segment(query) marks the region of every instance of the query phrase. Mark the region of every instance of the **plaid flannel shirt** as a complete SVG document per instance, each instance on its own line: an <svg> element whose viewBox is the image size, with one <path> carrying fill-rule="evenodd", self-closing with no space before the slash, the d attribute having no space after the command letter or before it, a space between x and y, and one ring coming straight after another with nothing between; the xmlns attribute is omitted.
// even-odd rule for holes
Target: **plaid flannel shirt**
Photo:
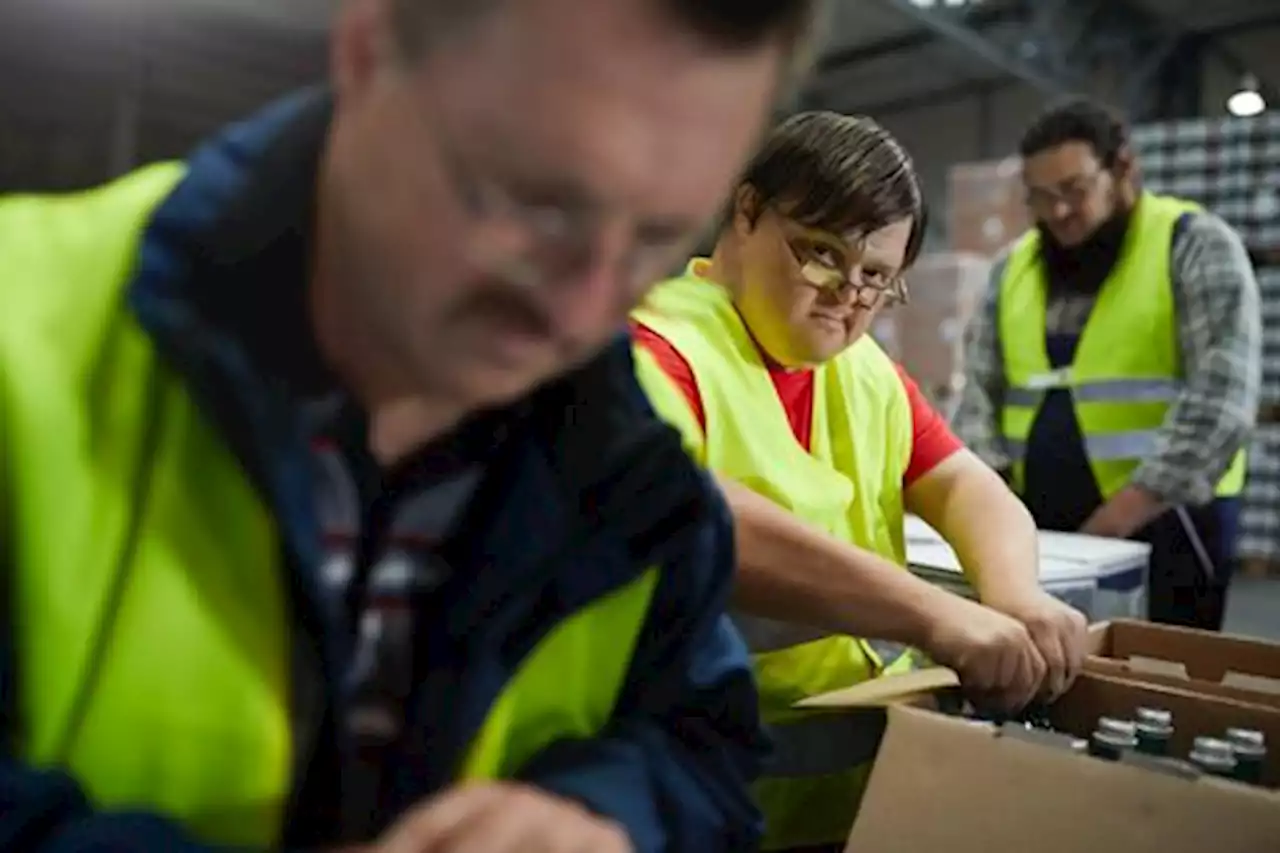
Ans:
<svg viewBox="0 0 1280 853"><path fill-rule="evenodd" d="M1236 452L1248 442L1256 417L1260 382L1261 310L1258 285L1245 247L1236 232L1217 216L1208 213L1191 215L1174 235L1171 272L1185 387L1170 408L1151 456L1143 461L1130 481L1170 503L1196 505L1208 502ZM996 470L1006 470L1011 462L999 427L1005 380L998 326L998 292L1007 261L1007 252L994 265L985 299L966 331L964 384L953 427L973 451ZM1049 333L1077 334L1082 331L1096 300L1092 294L1055 295L1047 306L1046 323Z"/></svg>

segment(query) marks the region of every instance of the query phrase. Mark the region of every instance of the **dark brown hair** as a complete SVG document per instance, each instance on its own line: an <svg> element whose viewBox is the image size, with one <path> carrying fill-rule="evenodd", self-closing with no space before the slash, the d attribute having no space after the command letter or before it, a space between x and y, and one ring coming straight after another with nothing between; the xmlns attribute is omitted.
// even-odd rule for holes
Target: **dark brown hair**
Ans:
<svg viewBox="0 0 1280 853"><path fill-rule="evenodd" d="M1052 103L1029 124L1021 140L1019 150L1022 157L1027 158L1070 142L1081 142L1089 145L1105 168L1112 168L1129 141L1127 125L1121 115L1104 104L1085 97L1074 96Z"/></svg>
<svg viewBox="0 0 1280 853"><path fill-rule="evenodd" d="M776 127L747 169L742 183L752 190L753 206L747 213L753 219L770 207L810 228L841 234L853 230L870 233L909 216L912 228L904 258L904 270L917 259L928 222L921 184L909 154L889 132L870 118L823 111L796 113Z"/></svg>

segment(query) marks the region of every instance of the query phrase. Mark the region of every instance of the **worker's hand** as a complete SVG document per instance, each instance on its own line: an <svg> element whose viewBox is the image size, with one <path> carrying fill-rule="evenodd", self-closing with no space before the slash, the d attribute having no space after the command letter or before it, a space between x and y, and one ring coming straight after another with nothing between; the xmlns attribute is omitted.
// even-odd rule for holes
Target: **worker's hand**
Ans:
<svg viewBox="0 0 1280 853"><path fill-rule="evenodd" d="M1079 531L1084 534L1108 538L1124 539L1132 536L1165 511L1168 507L1156 496L1136 486L1126 486L1091 514Z"/></svg>
<svg viewBox="0 0 1280 853"><path fill-rule="evenodd" d="M992 609L956 596L951 596L945 610L937 615L923 650L936 662L954 669L960 677L962 687L977 703L1005 711L1018 711L1030 704L1041 691L1046 671L1046 665L1027 628L1019 621Z"/></svg>
<svg viewBox="0 0 1280 853"><path fill-rule="evenodd" d="M594 815L575 803L528 786L508 783L493 783L454 788L414 809L402 818L376 845L374 853L632 853L633 848L621 826Z"/></svg>
<svg viewBox="0 0 1280 853"><path fill-rule="evenodd" d="M1086 655L1087 635L1087 620L1082 613L1041 590L1034 590L1017 598L988 602L989 606L1019 621L1024 625L1046 665L1046 674L1039 699L1052 701L1066 692L1080 672Z"/></svg>

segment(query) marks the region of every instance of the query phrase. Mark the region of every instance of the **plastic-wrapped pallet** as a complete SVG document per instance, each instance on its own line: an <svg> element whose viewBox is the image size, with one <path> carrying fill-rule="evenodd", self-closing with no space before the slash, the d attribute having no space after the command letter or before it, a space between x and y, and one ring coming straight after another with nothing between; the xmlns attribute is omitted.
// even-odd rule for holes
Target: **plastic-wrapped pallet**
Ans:
<svg viewBox="0 0 1280 853"><path fill-rule="evenodd" d="M1280 115L1273 112L1250 118L1194 119L1141 126L1133 130L1132 141L1146 188L1199 202L1234 226L1255 258L1270 260L1271 266L1259 265L1257 271L1262 295L1264 345L1259 425L1250 448L1247 483L1243 494L1239 553L1255 571L1280 566L1280 267L1274 266L1280 258Z"/></svg>
<svg viewBox="0 0 1280 853"><path fill-rule="evenodd" d="M1246 486L1243 495L1238 551L1252 574L1270 574L1280 567L1280 416L1280 348L1280 267L1259 268L1257 274L1262 300L1263 354L1259 420L1249 452Z"/></svg>
<svg viewBox="0 0 1280 853"><path fill-rule="evenodd" d="M1192 119L1139 126L1132 131L1131 142L1142 173L1144 185L1151 190L1199 202L1232 225L1252 250L1280 249L1280 114L1265 113L1249 118Z"/></svg>
<svg viewBox="0 0 1280 853"><path fill-rule="evenodd" d="M948 180L948 224L949 244L954 251L993 257L1030 227L1030 220L1025 204L1025 192L1022 184L1020 158L1011 157L1000 160L957 164L950 169Z"/></svg>
<svg viewBox="0 0 1280 853"><path fill-rule="evenodd" d="M907 304L893 309L893 349L898 359L935 404L945 409L957 391L962 372L962 352L964 327L981 301L991 272L991 261L980 255L964 253L940 253L923 256L907 274L910 299Z"/></svg>

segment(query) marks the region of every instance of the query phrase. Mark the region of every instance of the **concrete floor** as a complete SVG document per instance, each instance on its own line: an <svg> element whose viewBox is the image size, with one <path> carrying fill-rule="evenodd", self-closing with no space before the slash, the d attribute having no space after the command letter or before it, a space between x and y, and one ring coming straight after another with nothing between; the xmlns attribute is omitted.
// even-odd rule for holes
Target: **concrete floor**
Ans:
<svg viewBox="0 0 1280 853"><path fill-rule="evenodd" d="M1280 579L1242 578L1233 579L1224 628L1225 632L1280 640Z"/></svg>

